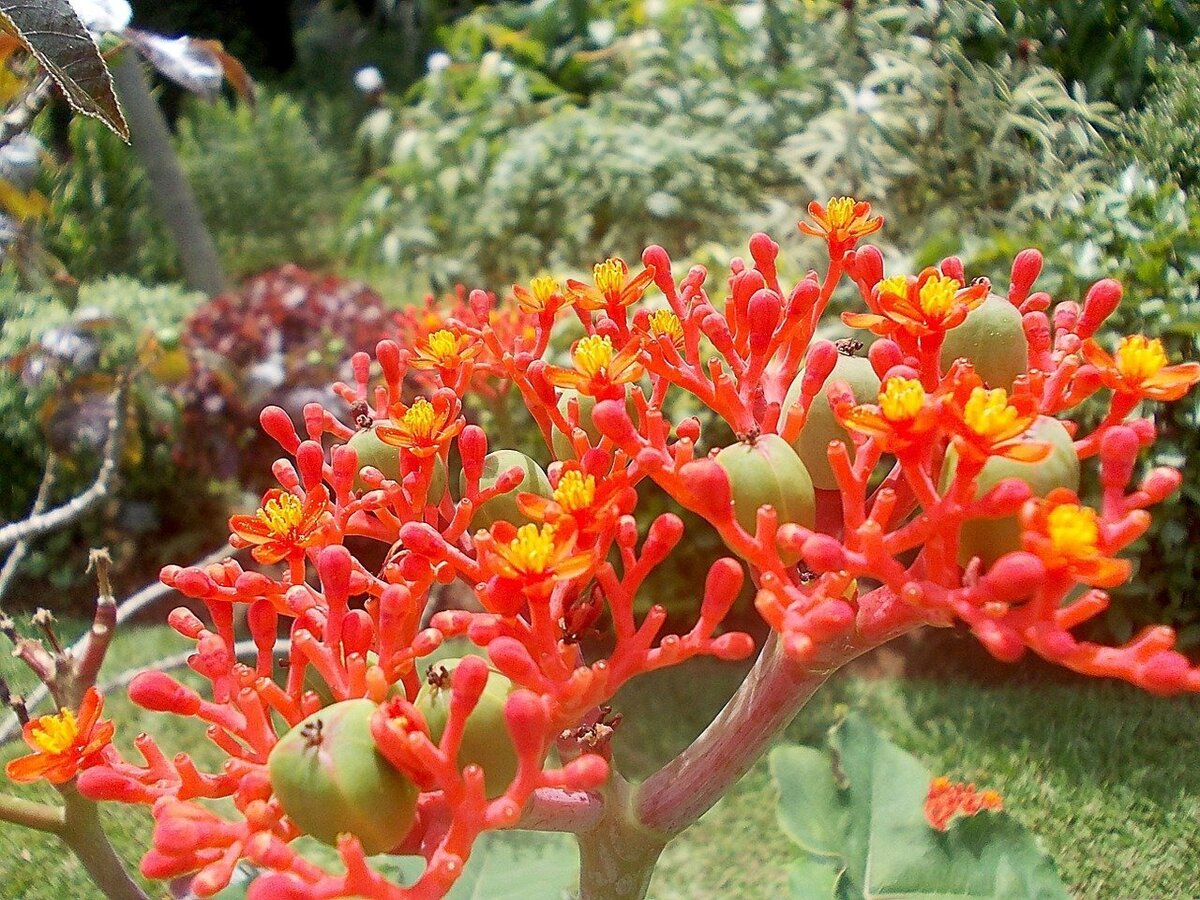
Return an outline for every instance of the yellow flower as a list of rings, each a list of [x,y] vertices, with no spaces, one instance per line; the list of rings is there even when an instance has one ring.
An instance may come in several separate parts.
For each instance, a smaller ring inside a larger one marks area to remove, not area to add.
[[[1086,360],[1098,370],[1102,383],[1114,392],[1163,401],[1177,400],[1200,380],[1200,364],[1194,362],[1170,365],[1166,351],[1160,340],[1147,338],[1141,335],[1122,337],[1117,349],[1115,359],[1106,352],[1092,339],[1084,343],[1083,354]]]
[[[253,546],[252,554],[257,561],[264,564],[272,564],[285,558],[303,556],[306,550],[323,542],[326,535],[326,525],[330,517],[328,510],[328,491],[319,484],[302,499],[285,491],[274,489],[265,494],[261,507],[252,515],[234,515],[229,521],[233,545],[240,547]]]
[[[595,498],[596,484],[594,475],[585,475],[580,471],[571,469],[564,473],[553,493],[553,500],[558,503],[564,512],[571,513],[585,509],[591,506]]]
[[[567,369],[551,366],[547,368],[546,377],[549,382],[560,388],[571,388],[598,399],[622,396],[625,390],[624,385],[637,381],[644,371],[638,361],[639,341],[635,336],[620,352],[616,352],[609,336],[591,335],[578,340],[572,351],[573,369]]]
[[[1046,531],[1054,551],[1062,556],[1080,559],[1097,556],[1100,535],[1096,511],[1092,508],[1067,503],[1053,508],[1046,517]]]
[[[649,315],[647,322],[648,334],[655,339],[665,336],[678,348],[684,345],[684,334],[681,322],[676,314],[671,309],[658,309]]]
[[[565,294],[558,280],[548,275],[539,275],[531,280],[529,290],[520,285],[513,285],[513,293],[522,312],[533,314],[547,313],[551,315],[564,306],[572,304],[574,298]]]
[[[1016,461],[1035,462],[1043,460],[1052,448],[1047,443],[1020,439],[1039,417],[1034,400],[1027,393],[1010,397],[1003,388],[988,389],[979,384],[978,377],[972,375],[956,387],[957,397],[946,402],[950,421],[956,433],[954,440],[959,449],[977,457],[999,456]],[[969,387],[964,404],[960,400]]]
[[[907,422],[915,418],[925,404],[926,394],[922,385],[918,380],[899,377],[888,378],[879,395],[879,406],[884,418],[893,423]]]
[[[595,265],[593,271],[594,285],[589,285],[570,278],[567,283],[568,290],[581,308],[588,311],[606,309],[610,311],[629,306],[641,299],[646,288],[654,277],[654,267],[648,267],[632,279],[628,279],[629,267],[621,258],[613,257]]]
[[[449,405],[437,405],[422,397],[415,400],[412,405],[406,408],[399,404],[393,407],[391,414],[392,425],[377,425],[375,434],[385,443],[411,452],[418,457],[426,457],[432,455],[460,432],[465,425],[465,420],[455,414]]]
[[[899,331],[917,336],[945,332],[961,323],[970,311],[984,301],[990,285],[984,280],[965,288],[957,279],[942,274],[930,266],[912,281],[904,276],[893,276],[881,281],[874,289],[870,313],[843,313],[842,321],[853,328],[868,328],[877,334],[889,336]]]
[[[826,206],[815,201],[809,204],[808,213],[814,224],[802,222],[798,225],[800,231],[805,234],[823,238],[828,242],[831,256],[838,255],[853,246],[858,240],[879,230],[883,225],[883,218],[870,216],[870,203],[857,201],[850,197],[830,198]]]
[[[1066,489],[1055,489],[1043,499],[1035,499],[1026,504],[1020,516],[1025,547],[1039,557],[1048,570],[1064,573],[1077,581],[1094,587],[1111,588],[1123,583],[1132,571],[1131,562],[1108,556],[1097,512],[1093,509],[1080,504],[1077,495]]]
[[[412,368],[424,370],[435,368],[449,370],[457,369],[474,358],[480,352],[481,346],[473,336],[448,329],[442,329],[432,333],[417,343],[416,353],[411,362]]]

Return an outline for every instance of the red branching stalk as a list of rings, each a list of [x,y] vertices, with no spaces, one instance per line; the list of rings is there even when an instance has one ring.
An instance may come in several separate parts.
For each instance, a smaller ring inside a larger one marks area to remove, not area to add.
[[[252,546],[260,571],[228,559],[205,567],[165,568],[162,581],[206,605],[211,625],[181,608],[168,621],[197,647],[189,666],[210,685],[202,694],[157,671],[141,675],[129,686],[132,699],[148,709],[197,718],[229,759],[217,772],[201,772],[186,753],[168,759],[149,735],[135,739],[141,762],[126,761],[110,745],[78,781],[89,797],[152,805],[157,827],[142,872],[160,879],[191,874],[193,892],[206,897],[224,888],[241,859],[263,868],[252,897],[437,897],[449,890],[483,830],[520,826],[580,833],[586,894],[640,895],[661,845],[703,813],[744,773],[831,672],[857,655],[917,626],[964,622],[998,658],[1014,660],[1027,650],[1080,672],[1126,680],[1160,694],[1200,689],[1200,672],[1175,650],[1170,629],[1151,629],[1120,648],[1078,640],[1072,630],[1104,610],[1106,594],[1129,570],[1118,554],[1147,529],[1149,508],[1179,486],[1179,472],[1158,468],[1134,483],[1135,459],[1155,439],[1151,420],[1130,416],[1140,400],[1174,398],[1200,379],[1197,364],[1169,366],[1156,342],[1132,337],[1109,353],[1094,337],[1121,294],[1114,282],[1099,282],[1080,305],[1031,292],[1042,262],[1035,250],[1017,256],[1009,292],[1028,343],[1028,366],[1009,389],[992,389],[965,359],[942,367],[943,340],[988,294],[986,281],[970,283],[955,257],[914,277],[885,277],[881,253],[856,243],[882,225],[866,205],[843,198],[813,206],[804,230],[829,242],[830,266],[787,289],[776,271],[779,245],[761,233],[750,238],[750,263],[734,259],[724,299],[711,300],[701,266],[677,280],[665,250],[651,246],[638,272],[615,258],[595,266],[593,283],[539,278],[506,303],[474,290],[441,312],[430,304],[405,319],[404,342],[386,340],[352,359],[353,383],[334,386],[343,405],[308,404],[299,423],[270,406],[260,420],[287,455],[273,466],[279,485],[255,512],[230,521],[237,545]],[[372,868],[352,833],[337,842],[345,873],[328,873],[292,848],[299,833],[272,787],[267,761],[281,734],[331,702],[364,697],[377,704],[370,727],[377,753],[421,788],[416,824],[397,850],[422,854],[427,868],[415,884],[396,886]],[[741,690],[695,744],[637,788],[614,769],[604,708],[621,686],[641,674],[700,655],[738,661],[754,652],[752,639],[721,627],[748,574],[756,589],[756,608],[774,632]],[[700,419],[675,414],[680,394],[690,394],[748,443],[770,434],[794,441],[816,402],[827,402],[852,439],[827,448],[838,490],[820,492],[812,521],[788,521],[770,504],[738,523],[730,474],[713,457]],[[437,742],[415,702],[422,658],[453,637],[467,637],[515,687],[503,707],[517,772],[503,793],[489,797],[479,765],[458,766],[464,731],[488,677],[485,663],[465,661],[454,672],[448,721]],[[733,555],[712,565],[690,630],[664,636],[665,610],[634,611],[647,576],[684,540],[682,520],[670,513],[638,523],[639,487],[647,479],[711,523]],[[1091,434],[1064,420],[1080,459],[1097,461],[1103,492],[1095,508],[1065,489],[1039,496],[1019,477],[976,491],[991,460],[1035,461],[1051,452],[1032,430],[1102,390],[1111,392],[1110,412]],[[464,414],[464,400],[478,394],[492,404],[522,403],[546,441],[550,489],[516,494],[517,520],[472,527],[482,507],[528,483],[520,466],[484,477],[490,439]],[[838,350],[813,336],[843,274],[857,287],[867,311],[846,319],[877,334],[867,358],[884,387],[865,403],[832,377]],[[1020,543],[993,561],[960,560],[964,525],[982,519],[1015,520]],[[421,623],[431,589],[458,580],[472,590],[480,610],[446,610]],[[248,666],[235,656],[234,604],[242,604],[258,657]],[[552,351],[555,323],[566,318],[585,330],[566,355]],[[580,641],[606,614],[611,626],[605,651],[585,656]],[[386,447],[366,465],[352,441],[368,427]],[[350,550],[372,541],[387,551],[376,569]],[[285,676],[272,654],[282,628],[291,639]],[[202,800],[232,800],[237,816],[218,816]],[[626,889],[605,888],[608,865],[638,869],[613,875]],[[644,299],[653,283],[666,304]],[[546,767],[555,746],[562,765]]]

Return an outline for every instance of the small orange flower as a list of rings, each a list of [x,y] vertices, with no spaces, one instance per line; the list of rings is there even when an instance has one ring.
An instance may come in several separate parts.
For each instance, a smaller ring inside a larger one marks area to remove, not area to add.
[[[638,339],[631,339],[619,353],[615,352],[611,339],[607,336],[591,335],[578,340],[572,350],[573,370],[556,367],[547,367],[546,377],[549,382],[561,388],[572,388],[593,397],[604,399],[622,396],[624,392],[624,385],[637,381],[643,375],[643,367],[637,362],[640,348]]]
[[[594,286],[572,279],[567,280],[568,290],[580,308],[589,311],[605,309],[610,310],[627,307],[640,300],[656,272],[651,265],[633,278],[629,278],[629,266],[620,258],[614,257],[594,266]]]
[[[973,816],[984,810],[999,811],[1003,809],[1002,796],[993,789],[977,790],[974,784],[954,783],[942,775],[931,781],[924,807],[925,818],[933,828],[939,831],[946,831],[951,820],[956,816]]]
[[[1083,353],[1087,361],[1098,370],[1102,383],[1115,392],[1161,401],[1171,401],[1179,399],[1200,380],[1200,363],[1195,362],[1171,365],[1161,340],[1147,338],[1141,335],[1122,337],[1114,358],[1107,353],[1092,339],[1084,344]]]
[[[940,274],[937,269],[929,267],[913,280],[898,275],[883,280],[874,289],[873,304],[876,311],[871,313],[843,313],[843,322],[853,328],[867,328],[880,335],[889,335],[901,330],[915,336],[945,332],[962,323],[970,311],[982,303],[990,287],[985,280],[964,288],[957,279]]]
[[[234,533],[230,543],[239,548],[253,546],[252,555],[260,563],[273,564],[287,558],[302,556],[308,548],[319,545],[325,540],[327,527],[332,517],[328,509],[329,495],[324,485],[318,485],[303,499],[279,489],[273,489],[267,492],[259,509],[252,515],[235,515],[229,519],[229,528]]]
[[[465,419],[456,415],[448,403],[431,403],[427,398],[416,398],[412,406],[406,407],[396,403],[389,412],[392,425],[380,425],[376,427],[376,434],[383,442],[409,452],[418,457],[431,457],[465,428]]]
[[[444,328],[431,333],[417,342],[415,354],[411,361],[412,368],[423,370],[435,369],[456,370],[472,360],[480,353],[482,346],[473,335]]]
[[[528,290],[520,285],[513,285],[512,290],[521,311],[530,314],[543,314],[552,315],[562,308],[574,302],[574,296],[565,293],[557,280],[550,275],[541,275],[532,279]]]
[[[936,412],[919,380],[893,376],[881,386],[877,404],[865,404],[855,405],[845,401],[834,412],[845,428],[878,439],[885,450],[895,452],[922,440],[936,426]]]
[[[1039,416],[1032,396],[1021,394],[1010,397],[1003,388],[988,389],[976,383],[961,406],[953,399],[946,400],[956,434],[954,439],[959,451],[982,457],[998,456],[1020,462],[1038,462],[1050,453],[1051,447],[1047,443],[1022,439]]]
[[[115,729],[113,722],[99,719],[103,709],[103,698],[94,687],[88,687],[77,715],[64,706],[58,714],[42,716],[26,723],[23,729],[23,738],[34,753],[9,761],[6,766],[6,773],[9,779],[18,783],[30,783],[44,778],[54,784],[61,784],[71,779],[80,771],[98,762],[102,750],[111,743]]]
[[[560,474],[550,499],[531,493],[520,493],[517,498],[518,507],[524,515],[535,521],[557,525],[565,519],[573,519],[577,535],[589,538],[611,526],[612,521],[626,509],[621,495],[628,491],[628,486],[618,479],[597,479],[595,475],[585,473],[574,463],[569,463]]]
[[[879,230],[883,225],[882,217],[870,215],[870,203],[859,202],[850,197],[830,198],[826,206],[814,201],[808,205],[808,214],[815,224],[801,222],[797,225],[801,232],[807,235],[823,238],[828,242],[831,256],[837,256],[855,245],[857,241]]]
[[[678,349],[683,349],[685,338],[682,325],[676,313],[669,309],[663,308],[654,311],[647,317],[643,333],[655,344],[660,337],[665,337]]]
[[[517,527],[506,521],[495,522],[490,531],[492,541],[483,555],[485,566],[495,575],[505,580],[518,583],[522,589],[537,593],[547,591],[555,582],[575,578],[587,572],[594,562],[592,552],[575,552],[575,529],[568,520],[559,525],[543,524],[528,524]]]
[[[1129,561],[1108,556],[1098,515],[1094,509],[1080,504],[1073,491],[1058,488],[1044,498],[1029,501],[1021,513],[1025,548],[1038,555],[1048,570],[1067,573],[1076,581],[1093,587],[1110,588],[1126,582],[1133,568]]]

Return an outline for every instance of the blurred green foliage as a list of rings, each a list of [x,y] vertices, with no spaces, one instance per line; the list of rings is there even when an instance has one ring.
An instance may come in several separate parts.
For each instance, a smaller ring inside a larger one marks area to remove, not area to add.
[[[1200,42],[1190,47],[1190,54],[1179,51],[1172,53],[1161,67],[1161,75],[1157,84],[1148,91],[1144,104],[1133,110],[1127,116],[1125,141],[1128,151],[1137,158],[1150,175],[1161,181],[1173,181],[1190,192],[1200,188]]]
[[[0,459],[7,488],[0,499],[0,515],[9,520],[23,517],[29,509],[51,448],[59,458],[52,503],[72,498],[94,479],[111,412],[109,398],[118,372],[134,372],[117,488],[112,498],[82,520],[35,542],[22,568],[23,577],[53,586],[56,597],[35,597],[38,603],[60,609],[94,602],[94,587],[84,574],[89,546],[108,546],[113,552],[119,576],[136,584],[152,579],[158,567],[173,559],[187,558],[221,539],[222,532],[197,523],[220,523],[222,503],[202,479],[178,466],[178,407],[168,389],[181,372],[178,346],[181,324],[202,297],[172,285],[148,286],[122,276],[82,285],[76,299],[21,291],[10,278],[0,285]]]
[[[287,96],[267,94],[253,106],[220,102],[192,102],[178,124],[178,147],[181,163],[193,186],[206,221],[215,238],[229,274],[238,277],[288,262],[312,266],[329,263],[343,206],[351,186],[347,161],[334,149],[326,131],[305,112],[303,105]]]

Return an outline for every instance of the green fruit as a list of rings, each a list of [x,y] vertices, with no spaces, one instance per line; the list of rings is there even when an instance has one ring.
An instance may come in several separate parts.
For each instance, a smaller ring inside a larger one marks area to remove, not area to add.
[[[305,668],[304,681],[304,689],[314,691],[327,707],[335,701],[331,689],[314,665],[309,665]],[[388,697],[405,697],[405,690],[402,682],[398,681],[389,688]],[[378,654],[372,650],[368,650],[366,654],[367,666],[378,665]]]
[[[375,428],[379,425],[390,425],[389,420],[379,420],[370,428],[357,432],[347,444],[357,451],[359,470],[368,466],[376,468],[389,480],[400,481],[401,475],[398,448],[387,444],[378,437]],[[427,498],[431,504],[440,501],[446,490],[446,468],[440,457],[435,457]],[[353,486],[356,491],[364,491],[368,487],[357,474]]]
[[[814,487],[823,490],[837,489],[837,482],[828,459],[827,448],[831,441],[840,440],[852,447],[850,435],[837,420],[828,400],[827,390],[836,380],[849,383],[856,403],[872,403],[877,400],[881,382],[867,358],[838,354],[837,361],[825,384],[810,406],[808,416],[800,433],[792,445],[809,473]],[[800,396],[802,376],[798,375],[785,398],[782,409],[784,416]]]
[[[779,523],[795,523],[811,528],[815,520],[815,501],[812,481],[802,461],[789,444],[776,434],[764,434],[751,441],[742,441],[722,449],[714,460],[725,469],[730,481],[735,517],[742,528],[751,533],[755,531],[758,508],[770,504],[777,512]]]
[[[1020,310],[1005,298],[990,293],[981,305],[970,312],[963,323],[947,332],[941,351],[941,364],[943,371],[947,371],[956,359],[964,357],[972,362],[976,371],[989,387],[1010,389],[1015,378],[1027,371],[1028,343],[1024,332]]]
[[[1020,478],[1030,485],[1035,496],[1043,497],[1056,488],[1078,489],[1080,480],[1080,463],[1069,434],[1058,420],[1050,417],[1040,417],[1031,427],[1029,434],[1032,439],[1051,444],[1052,449],[1048,457],[1038,462],[1023,462],[994,457],[987,461],[977,480],[975,498],[980,498],[1005,478]],[[960,537],[959,563],[965,566],[974,555],[979,557],[987,567],[1006,553],[1020,549],[1020,527],[1016,515],[1008,518],[971,520],[963,524]],[[957,468],[958,454],[952,445],[947,452],[942,470],[941,491],[945,492]]]
[[[579,425],[586,433],[590,444],[595,446],[603,436],[592,420],[592,411],[596,403],[595,398],[566,387],[561,393],[557,406],[564,418],[568,416],[568,403],[572,397],[578,401]],[[552,445],[556,460],[573,460],[576,455],[569,436],[554,426],[552,432]],[[627,391],[626,398],[626,410],[631,419],[636,422],[636,406],[631,395]]]
[[[514,467],[522,469],[524,474],[520,483],[511,491],[493,498],[475,510],[470,524],[472,529],[487,529],[496,521],[506,521],[517,525],[526,524],[530,520],[521,513],[517,504],[517,495],[521,493],[532,493],[547,498],[552,497],[552,489],[546,475],[534,460],[519,451],[508,449],[501,449],[488,454],[484,459],[480,485],[481,489],[491,487],[503,473]],[[460,473],[459,483],[460,495],[466,496],[466,473]]]
[[[486,685],[477,705],[467,720],[457,760],[460,770],[471,763],[480,766],[485,776],[485,791],[489,798],[497,797],[507,789],[515,777],[518,766],[518,758],[505,725],[504,710],[506,701],[514,686],[510,679],[490,669]],[[424,717],[429,727],[432,739],[436,743],[440,741],[448,720],[451,695],[451,676],[461,659],[443,659],[431,667],[413,705]]]
[[[268,770],[272,788],[288,817],[302,830],[328,845],[335,845],[340,832],[356,835],[368,856],[387,851],[401,842],[414,824],[419,789],[408,777],[391,765],[377,750],[368,724],[377,705],[365,698],[339,702],[317,712],[296,725],[275,745],[268,758]]]

